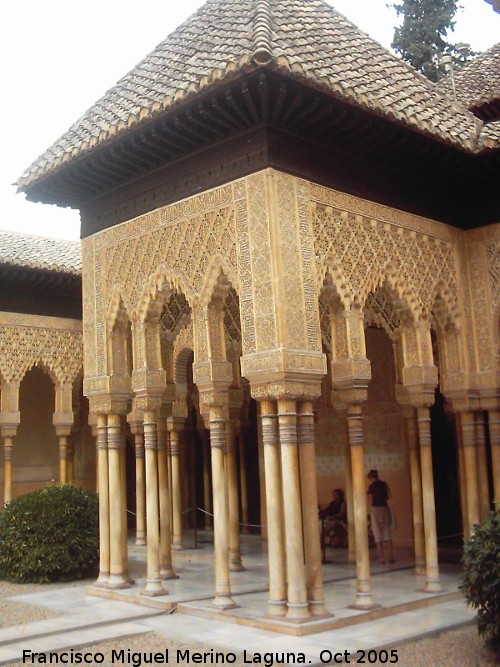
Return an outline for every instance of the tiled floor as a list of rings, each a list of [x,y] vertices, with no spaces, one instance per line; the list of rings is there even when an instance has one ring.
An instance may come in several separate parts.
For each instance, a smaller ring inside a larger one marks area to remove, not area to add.
[[[448,595],[434,600],[421,591],[424,579],[413,574],[408,553],[402,551],[397,554],[398,564],[391,568],[372,563],[372,582],[375,601],[380,605],[382,613],[388,613],[388,608],[412,602],[429,605],[364,622],[362,612],[351,609],[355,591],[355,571],[344,550],[331,550],[328,555],[335,561],[324,566],[325,594],[328,609],[335,619],[357,623],[300,637],[280,634],[241,623],[264,618],[266,606],[266,562],[265,549],[258,538],[246,535],[242,541],[246,571],[232,575],[233,590],[240,608],[233,612],[233,622],[225,621],[228,611],[211,617],[197,617],[194,623],[185,612],[197,613],[210,608],[209,600],[213,592],[213,557],[208,539],[198,548],[175,553],[174,563],[180,578],[166,582],[169,592],[163,599],[183,602],[184,613],[167,614],[132,602],[120,601],[140,592],[144,579],[145,548],[130,548],[131,571],[137,582],[133,588],[118,592],[121,600],[112,600],[86,595],[83,586],[17,596],[17,600],[62,611],[61,617],[26,625],[0,629],[0,664],[7,664],[21,657],[23,649],[44,651],[81,646],[107,639],[154,631],[169,639],[186,643],[204,643],[214,648],[232,651],[303,651],[312,664],[319,663],[321,651],[339,652],[388,647],[406,640],[470,622],[474,616],[457,595],[449,596],[459,588],[459,569],[455,566],[442,566],[442,583]]]

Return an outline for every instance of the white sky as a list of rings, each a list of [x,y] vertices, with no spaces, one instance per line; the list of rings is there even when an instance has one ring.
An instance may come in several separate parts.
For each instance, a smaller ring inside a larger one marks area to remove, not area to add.
[[[0,176],[0,228],[61,238],[77,239],[79,235],[79,217],[77,211],[27,202],[22,194],[16,195],[12,184],[24,170],[109,88],[203,3],[199,0],[184,0],[178,3],[170,0],[42,0],[5,0],[0,11],[0,43],[2,70],[1,126],[4,134]],[[485,50],[500,40],[500,18],[484,0],[462,0],[452,41],[469,42],[476,51]],[[329,0],[335,8],[389,49],[397,17],[386,6],[387,0]]]

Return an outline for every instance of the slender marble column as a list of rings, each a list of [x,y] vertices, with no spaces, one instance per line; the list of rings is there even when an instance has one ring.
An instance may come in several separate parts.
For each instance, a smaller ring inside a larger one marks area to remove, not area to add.
[[[479,509],[479,513],[481,521],[487,516],[490,510],[490,500],[488,474],[488,468],[486,448],[485,415],[483,411],[478,411],[474,413],[475,425],[475,436],[477,461],[478,481]]]
[[[473,529],[474,525],[479,523],[480,519],[477,471],[477,460],[475,444],[475,431],[474,416],[472,412],[468,411],[463,411],[460,418],[462,433],[462,438],[464,453],[464,462],[467,496],[467,509],[469,536]]]
[[[99,485],[98,489],[99,499],[99,546],[100,558],[99,575],[95,585],[99,586],[103,586],[108,583],[110,572],[110,526],[109,503],[109,478],[108,455],[107,430],[107,416],[104,414],[97,414],[97,441],[98,463],[98,481]]]
[[[297,417],[296,400],[278,399],[278,419],[281,449],[281,454],[284,506],[286,551],[287,557],[287,577],[288,587],[287,618],[294,619],[304,619],[310,617],[306,584],[306,576],[304,558],[304,542],[302,533],[300,479],[297,430]]]
[[[228,492],[228,509],[229,531],[229,563],[231,571],[241,571],[245,569],[242,563],[241,556],[240,537],[239,514],[236,448],[234,427],[230,418],[226,423],[226,461]]]
[[[305,552],[306,576],[306,584],[310,616],[323,616],[327,614],[325,604],[321,563],[322,558],[319,529],[317,479],[314,432],[314,418],[312,401],[301,401],[299,405],[298,428],[298,438],[303,527]]]
[[[121,450],[123,446],[121,419],[120,414],[109,414],[107,422],[108,449],[110,524],[110,574],[107,584],[107,588],[124,588],[130,586],[126,580],[126,565],[124,561],[123,540],[123,503],[121,465]]]
[[[74,445],[69,436],[67,442],[67,483],[74,483],[74,456],[75,454]]]
[[[410,470],[410,474],[412,501],[413,529],[414,541],[415,573],[419,575],[425,574],[425,538],[423,514],[422,483],[422,479],[420,465],[418,432],[415,413],[411,416],[406,417]]]
[[[181,494],[180,463],[180,441],[178,429],[174,428],[169,431],[169,441],[172,481],[172,515],[173,519],[172,526],[172,543],[175,550],[183,549],[182,511]],[[195,497],[192,502],[196,502]]]
[[[500,512],[500,410],[491,410],[488,415],[489,417],[489,430],[491,449],[493,480],[494,490],[495,510]]]
[[[138,423],[131,427],[134,436],[135,454],[136,486],[136,538],[135,542],[136,546],[146,546],[146,507],[145,474],[145,460],[143,423]]]
[[[278,425],[276,403],[268,400],[261,400],[260,405],[264,456],[266,496],[267,500],[266,506],[267,512],[269,584],[268,616],[285,616],[287,610],[286,571],[284,535],[283,499],[282,488]]]
[[[463,536],[469,535],[468,515],[467,506],[467,493],[465,467],[465,463],[462,433],[460,418],[460,413],[455,413],[455,422],[456,426],[455,431],[457,443],[457,454],[460,490],[460,500]]]
[[[120,480],[121,502],[122,539],[122,548],[124,568],[124,578],[131,583],[129,573],[128,546],[128,523],[127,500],[126,460],[126,446],[124,424],[125,419],[122,419],[122,432],[121,430],[122,445],[119,451],[120,453]]]
[[[348,534],[348,561],[352,563],[356,562],[355,534],[354,507],[352,477],[352,471],[351,452],[349,442],[347,442],[345,449],[345,479],[347,514],[348,520],[347,524]]]
[[[211,406],[209,419],[212,463],[214,521],[215,575],[215,594],[213,605],[222,610],[237,607],[231,594],[229,563],[228,515],[227,500],[224,466],[224,452],[226,444],[225,421],[222,414],[222,409]]]
[[[417,411],[417,417],[420,451],[422,482],[423,514],[425,539],[426,575],[425,592],[435,593],[442,590],[439,571],[434,490],[430,420],[430,412],[428,407],[419,407]]]
[[[170,520],[171,516],[170,504],[171,496],[169,489],[168,467],[167,462],[168,433],[165,420],[164,418],[158,418],[157,424],[158,477],[159,495],[160,535],[159,549],[160,567],[160,579],[165,580],[178,577],[173,570],[171,553],[172,543],[172,533]]]
[[[353,516],[355,529],[356,567],[357,586],[355,603],[353,607],[359,609],[371,609],[377,606],[372,597],[368,534],[366,486],[364,464],[364,446],[362,420],[362,409],[360,405],[350,405],[347,412],[347,416],[351,457],[354,512]]]
[[[13,436],[7,435],[4,438],[3,446],[4,456],[4,505],[12,500],[12,463],[13,441],[14,440]]]
[[[145,453],[146,483],[146,513],[147,535],[147,575],[146,586],[140,594],[150,596],[163,595],[167,593],[161,582],[160,575],[160,540],[159,517],[159,492],[158,469],[157,426],[155,410],[144,411],[144,431]]]
[[[211,484],[210,467],[210,444],[207,437],[205,428],[200,431],[203,450],[203,469],[204,491],[204,507],[205,511],[204,518],[204,526],[209,529],[213,528],[213,519],[212,515],[213,509]]]
[[[68,454],[68,439],[66,435],[58,435],[59,451],[59,482],[62,484],[66,484],[68,481],[68,462],[67,458]]]
[[[238,439],[239,457],[240,488],[241,506],[241,520],[243,525],[242,528],[243,533],[249,533],[250,531],[249,525],[248,500],[248,493],[247,474],[245,462],[245,440],[243,427],[241,427]]]

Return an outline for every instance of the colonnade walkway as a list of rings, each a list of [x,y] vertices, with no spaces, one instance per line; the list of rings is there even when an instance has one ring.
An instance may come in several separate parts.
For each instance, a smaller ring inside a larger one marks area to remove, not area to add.
[[[115,591],[106,591],[83,585],[17,596],[12,599],[62,612],[61,617],[22,626],[0,628],[0,665],[22,658],[22,651],[28,649],[40,652],[75,648],[106,640],[155,631],[167,639],[194,646],[202,644],[216,650],[253,653],[291,651],[304,653],[311,664],[320,663],[325,651],[354,653],[358,650],[391,648],[404,641],[435,633],[471,622],[475,614],[465,606],[458,588],[460,581],[460,566],[443,564],[441,570],[444,591],[438,595],[421,592],[425,579],[414,574],[408,550],[396,550],[396,565],[388,566],[372,562],[372,581],[374,597],[380,607],[367,612],[349,608],[355,597],[355,565],[347,562],[347,550],[328,548],[324,571],[326,604],[333,616],[303,624],[283,623],[277,628],[277,622],[265,617],[267,604],[266,577],[266,543],[255,536],[242,536],[245,571],[232,573],[233,591],[238,607],[222,613],[211,608],[210,601],[213,594],[213,556],[210,532],[198,534],[198,548],[191,548],[193,535],[186,535],[186,550],[174,552],[174,566],[180,578],[167,581],[168,595],[152,598],[140,596],[145,574],[145,547],[130,546],[130,572],[136,583],[131,588]]]

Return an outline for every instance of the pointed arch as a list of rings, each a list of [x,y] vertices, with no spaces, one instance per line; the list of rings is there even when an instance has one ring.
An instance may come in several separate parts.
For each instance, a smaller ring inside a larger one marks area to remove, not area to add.
[[[191,308],[194,301],[194,296],[188,286],[188,282],[181,277],[178,272],[174,271],[165,264],[161,264],[150,276],[139,298],[136,313],[137,320],[143,322],[149,318],[156,320],[160,318],[162,310],[169,297],[176,291],[184,294]]]
[[[213,298],[215,293],[223,287],[228,289],[231,287],[238,288],[239,284],[232,268],[226,260],[220,255],[215,255],[211,260],[207,268],[203,285],[199,293],[199,302],[201,306],[207,305]]]
[[[324,290],[325,283],[328,279],[328,276],[330,276],[331,283],[335,288],[343,305],[346,310],[350,309],[351,304],[355,302],[355,298],[352,292],[352,289],[344,273],[340,263],[334,254],[330,253],[327,257],[320,277],[319,290],[319,294]]]

